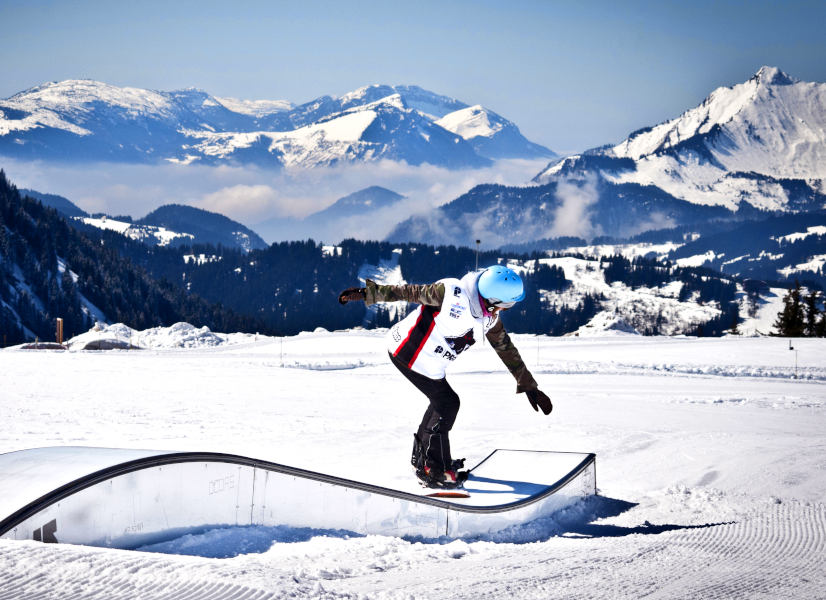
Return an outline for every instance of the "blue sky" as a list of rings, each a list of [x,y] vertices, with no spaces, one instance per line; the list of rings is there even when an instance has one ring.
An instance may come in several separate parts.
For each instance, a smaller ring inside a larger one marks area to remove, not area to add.
[[[763,64],[776,66],[799,79],[826,82],[826,37],[820,27],[826,19],[826,2],[674,2],[428,1],[408,2],[249,1],[233,3],[224,1],[58,2],[0,0],[0,22],[2,26],[0,98],[46,81],[88,77],[112,84],[166,90],[195,86],[216,95],[252,99],[285,99],[299,104],[324,94],[339,95],[371,83],[413,84],[489,108],[516,122],[526,136],[559,152],[572,152],[623,139],[630,131],[674,117],[699,103],[713,88],[745,81]]]

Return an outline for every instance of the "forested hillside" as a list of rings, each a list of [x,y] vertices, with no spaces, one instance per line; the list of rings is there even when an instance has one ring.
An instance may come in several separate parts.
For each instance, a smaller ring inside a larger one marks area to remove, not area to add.
[[[9,345],[37,338],[53,340],[55,335],[55,318],[63,317],[65,338],[86,331],[98,319],[105,318],[112,322],[123,322],[140,329],[183,321],[220,330],[252,330],[266,328],[265,324],[206,301],[194,294],[187,294],[180,286],[157,280],[123,256],[116,247],[107,246],[105,239],[88,237],[72,227],[54,210],[33,199],[22,196],[0,170],[0,342]]]
[[[158,277],[180,282],[188,289],[208,299],[222,302],[241,313],[255,315],[281,334],[292,334],[321,327],[331,330],[359,326],[374,327],[388,326],[410,307],[382,306],[366,311],[359,303],[338,306],[337,293],[368,278],[386,282],[428,283],[444,277],[461,277],[478,263],[475,251],[469,248],[347,240],[333,248],[310,241],[275,244],[268,249],[245,254],[227,249],[197,247],[184,263],[170,249],[135,258]],[[605,309],[633,316],[634,326],[641,334],[667,334],[720,335],[740,321],[739,310],[745,310],[746,284],[704,268],[679,267],[672,263],[612,256],[599,259],[560,255],[483,252],[477,257],[480,267],[505,261],[521,270],[526,284],[526,299],[502,316],[505,323],[512,332],[562,335],[576,330]],[[635,306],[635,290],[645,290],[649,297],[644,310]],[[563,266],[576,263],[569,273]],[[755,294],[768,292],[761,288]]]
[[[600,322],[621,319],[628,328],[642,334],[720,335],[736,327],[778,293],[765,282],[753,282],[705,268],[682,266],[670,261],[613,256],[598,258],[569,254],[476,251],[467,247],[347,240],[336,246],[324,246],[311,240],[277,244],[247,253],[239,249],[207,245],[175,248],[146,245],[119,234],[66,220],[52,209],[23,196],[2,176],[0,180],[0,324],[6,345],[34,338],[53,339],[55,317],[64,318],[66,337],[87,330],[97,319],[124,323],[137,329],[183,321],[221,331],[242,331],[289,335],[321,327],[330,330],[358,327],[384,327],[412,308],[408,306],[379,306],[367,310],[357,302],[343,307],[336,302],[339,291],[369,278],[386,282],[426,283],[445,277],[460,277],[475,268],[506,261],[522,272],[526,283],[526,299],[502,317],[512,332],[557,335],[575,332],[603,312]]]

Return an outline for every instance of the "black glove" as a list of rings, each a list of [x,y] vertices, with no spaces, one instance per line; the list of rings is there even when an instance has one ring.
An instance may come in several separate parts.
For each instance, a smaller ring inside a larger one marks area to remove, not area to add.
[[[338,299],[340,304],[344,305],[351,301],[364,301],[366,297],[366,288],[361,288],[351,287],[353,288],[348,288],[341,292]]]
[[[540,408],[545,415],[548,415],[552,412],[553,408],[552,402],[548,396],[538,389],[534,389],[526,392],[530,403],[534,410],[538,412]]]

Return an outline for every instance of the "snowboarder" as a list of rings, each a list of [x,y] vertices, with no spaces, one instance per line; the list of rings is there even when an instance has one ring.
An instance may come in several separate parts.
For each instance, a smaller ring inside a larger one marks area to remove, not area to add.
[[[431,284],[381,285],[367,278],[365,287],[348,288],[340,293],[338,302],[363,301],[368,305],[384,302],[404,301],[420,304],[418,308],[390,328],[386,340],[390,360],[408,380],[428,398],[429,405],[415,435],[411,461],[422,484],[428,487],[454,488],[460,486],[467,477],[467,471],[461,471],[464,459],[452,460],[449,438],[461,400],[445,379],[446,366],[468,347],[475,343],[474,330],[479,327],[517,382],[517,393],[526,393],[532,407],[548,416],[552,410],[551,399],[542,392],[521,358],[499,318],[499,314],[524,298],[524,285],[519,275],[512,269],[499,265],[468,273],[462,279],[446,278]]]

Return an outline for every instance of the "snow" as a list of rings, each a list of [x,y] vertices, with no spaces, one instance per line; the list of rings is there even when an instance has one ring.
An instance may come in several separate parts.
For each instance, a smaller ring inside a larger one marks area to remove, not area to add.
[[[788,278],[794,273],[813,272],[819,272],[826,264],[826,254],[821,254],[817,255],[813,255],[808,262],[798,264],[778,270],[778,273]]]
[[[683,284],[679,281],[669,283],[657,288],[640,287],[632,288],[620,282],[607,283],[598,258],[559,257],[539,260],[541,264],[561,268],[565,273],[565,278],[572,282],[571,287],[561,291],[543,291],[543,299],[548,305],[558,307],[564,306],[573,307],[579,304],[584,294],[601,295],[603,309],[612,316],[604,323],[598,320],[582,331],[587,333],[595,329],[601,331],[610,326],[610,320],[615,318],[622,322],[621,328],[627,326],[641,333],[659,327],[658,333],[669,335],[682,334],[692,331],[696,326],[720,315],[719,306],[699,303],[691,299],[680,301],[679,296]],[[507,265],[518,271],[533,271],[537,261],[527,261],[523,264],[514,263]]]
[[[188,264],[191,262],[195,264],[202,265],[208,263],[221,261],[222,257],[217,255],[209,255],[202,253],[197,255],[193,254],[186,254],[182,256],[184,263]]]
[[[151,115],[171,121],[175,119],[175,108],[168,98],[160,93],[142,89],[127,87],[118,87],[91,80],[67,80],[59,82],[52,82],[27,90],[0,102],[0,109],[6,107],[31,113],[20,121],[5,119],[0,115],[0,135],[5,135],[11,131],[47,127],[66,130],[77,135],[91,135],[93,132],[75,124],[76,120],[82,122],[95,112],[98,103],[104,103],[109,106],[124,110],[133,119],[142,116]]]
[[[768,293],[763,295],[753,311],[744,297],[746,295],[741,288],[738,293],[741,297],[740,302],[740,317],[742,321],[738,326],[738,330],[741,335],[748,336],[769,335],[775,330],[774,325],[779,314],[783,309],[783,299],[789,290],[782,288],[770,288]]]
[[[630,260],[640,257],[647,257],[652,254],[659,260],[663,260],[667,258],[669,253],[680,248],[682,244],[671,242],[657,244],[647,243],[623,244],[599,244],[584,246],[569,246],[564,249],[565,253],[580,254],[590,257],[609,257],[617,255],[621,255]]]
[[[181,233],[169,230],[162,226],[142,225],[137,225],[130,222],[119,221],[104,216],[95,218],[89,217],[74,217],[85,224],[90,225],[103,230],[113,230],[134,240],[143,241],[149,239],[154,239],[154,243],[160,246],[165,246],[177,238],[185,238],[194,239],[194,235],[189,233]]]
[[[87,315],[96,321],[105,321],[106,317],[102,311],[84,295],[78,291],[78,296],[81,303],[81,310]],[[66,263],[63,259],[58,257],[58,272],[62,275],[67,269]],[[69,273],[74,283],[77,283],[79,276],[69,268]]]
[[[127,222],[119,221],[105,217],[92,218],[86,217],[74,217],[85,224],[93,226],[99,229],[116,231],[121,234],[125,235],[128,230],[132,227],[132,222]]]
[[[555,407],[550,417],[539,416],[514,389],[514,381],[489,347],[477,344],[451,366],[448,378],[464,402],[451,438],[456,454],[475,464],[495,447],[597,452],[599,496],[553,517],[474,539],[407,539],[311,529],[248,527],[215,529],[134,551],[0,540],[0,589],[9,598],[315,598],[732,598],[822,597],[826,579],[826,482],[823,459],[826,448],[826,339],[797,339],[798,378],[788,340],[776,338],[551,337],[514,334],[514,342]],[[199,329],[180,326],[144,338],[149,350],[51,353],[7,349],[1,351],[0,452],[43,446],[68,445],[230,452],[357,479],[381,480],[409,471],[410,436],[425,407],[424,399],[387,363],[381,331],[316,332],[285,338],[228,335],[216,346]],[[170,344],[177,335],[194,341],[188,349]]]
[[[678,259],[674,262],[681,267],[699,267],[708,262],[714,261],[716,258],[725,256],[722,254],[717,254],[713,251],[709,250],[706,253]]]
[[[374,110],[358,109],[321,123],[315,123],[287,132],[269,132],[215,133],[207,131],[188,130],[183,132],[196,140],[201,140],[190,147],[207,156],[214,158],[225,158],[240,149],[248,148],[263,140],[268,144],[268,152],[278,151],[280,159],[285,166],[317,166],[334,162],[351,152],[353,146],[367,145],[359,139],[377,116]]]
[[[217,97],[214,99],[231,111],[238,113],[256,117],[263,117],[272,114],[290,110],[294,107],[291,102],[283,100],[244,100],[228,97]]]
[[[535,181],[539,183],[547,183],[562,171],[563,167],[574,164],[582,156],[577,154],[562,158],[558,160],[552,161],[535,177]]]
[[[646,186],[653,185],[677,198],[701,205],[722,206],[735,211],[742,200],[763,211],[789,210],[789,193],[781,184],[781,179],[801,179],[814,189],[822,189],[826,174],[826,84],[795,81],[774,67],[763,67],[748,82],[716,89],[699,105],[668,121],[633,134],[616,146],[595,150],[598,155],[633,159],[636,168],[602,173],[611,183],[634,183]],[[566,165],[571,165],[579,157],[573,156],[548,165],[534,180],[540,183],[547,183],[557,177]]]
[[[826,226],[813,226],[807,228],[806,232],[799,232],[778,237],[771,237],[780,242],[793,243],[804,239],[810,236],[815,235],[821,236],[826,235]]]
[[[357,277],[361,284],[365,284],[368,279],[382,285],[403,285],[407,283],[403,277],[399,260],[402,250],[395,248],[389,261],[381,258],[378,265],[371,265],[366,263],[360,267]],[[403,312],[408,305],[407,302],[400,301],[391,303],[378,304],[368,307],[363,323],[367,325],[374,320],[381,307],[389,311],[390,317],[396,320],[403,316]]]
[[[183,165],[202,163],[212,165],[228,162],[294,168],[328,166],[350,162],[373,162],[381,159],[418,164],[435,162],[451,168],[486,165],[489,160],[437,125],[436,121],[466,104],[416,87],[375,85],[361,88],[338,99],[325,96],[299,106],[280,100],[241,100],[229,97],[214,97],[202,90],[190,89],[167,92],[115,86],[89,80],[69,80],[37,86],[0,101],[0,138],[7,137],[6,144],[28,144],[37,138],[37,144],[63,154],[85,153],[87,158],[132,162],[145,160]],[[532,159],[545,151],[526,142],[514,124],[481,107],[475,107],[462,127],[488,137],[485,152],[501,157]],[[511,133],[504,139],[489,139],[489,135],[507,129]],[[80,135],[102,140],[97,144],[77,139]],[[375,131],[365,136],[366,129],[376,122]],[[118,133],[129,134],[118,143]]]
[[[630,137],[614,148],[614,153],[618,156],[638,159],[664,148],[669,148],[695,135],[708,133],[714,125],[728,123],[750,103],[756,99],[758,91],[759,81],[753,78],[746,82],[730,87],[721,87],[712,92],[701,105],[684,113],[678,118],[661,124],[642,134]]]
[[[438,125],[458,135],[467,140],[477,137],[492,137],[503,128],[502,123],[496,123],[492,122],[490,114],[480,105],[476,105],[452,112],[435,122]]]
[[[30,110],[45,106],[53,109],[86,112],[93,110],[93,103],[102,101],[114,106],[125,108],[135,113],[153,113],[164,112],[171,114],[171,101],[162,94],[148,90],[129,87],[119,87],[92,80],[70,80],[58,82],[50,82],[22,92],[6,100],[9,104],[14,104],[17,108]]]
[[[207,326],[197,328],[187,323],[178,323],[168,327],[158,327],[140,331],[135,330],[121,323],[109,325],[99,322],[89,331],[68,340],[66,344],[70,350],[84,350],[89,343],[103,341],[114,342],[116,346],[137,348],[138,349],[199,348],[230,344],[246,343],[257,338],[252,334],[220,334],[211,332]]]
[[[638,331],[621,317],[609,311],[600,311],[586,324],[582,326],[569,335],[585,337],[600,337],[608,335],[639,335]]]
[[[380,284],[387,285],[402,285],[407,282],[403,278],[399,260],[402,250],[396,248],[393,252],[390,260],[380,259],[379,265],[371,265],[366,263],[359,268],[358,278],[360,282],[365,283],[368,278]]]

